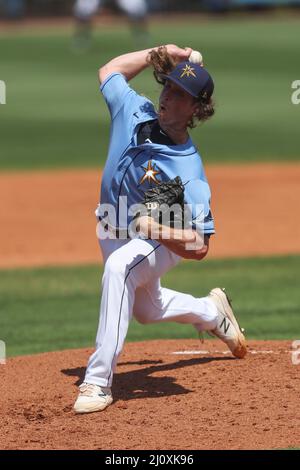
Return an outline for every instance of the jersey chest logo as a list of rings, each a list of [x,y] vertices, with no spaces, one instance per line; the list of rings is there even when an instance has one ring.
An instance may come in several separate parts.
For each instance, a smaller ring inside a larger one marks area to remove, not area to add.
[[[143,184],[147,179],[148,183],[155,182],[153,183],[157,184],[160,182],[156,177],[156,175],[161,173],[157,168],[156,163],[152,164],[152,160],[149,160],[147,166],[147,167],[142,166],[142,168],[145,173],[142,177],[139,184]]]

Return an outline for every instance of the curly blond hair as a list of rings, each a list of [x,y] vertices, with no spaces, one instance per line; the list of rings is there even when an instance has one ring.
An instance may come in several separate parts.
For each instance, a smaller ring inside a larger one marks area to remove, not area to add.
[[[148,58],[148,62],[153,68],[153,74],[157,82],[163,85],[166,83],[166,79],[160,75],[165,74],[169,74],[176,66],[180,62],[175,60],[168,54],[166,46],[160,46],[157,50],[153,50],[149,52]],[[195,118],[200,122],[203,122],[207,120],[215,114],[214,102],[211,97],[207,100],[200,97],[195,99],[199,102],[199,110],[197,114],[193,116],[191,120],[188,124],[188,127],[192,128],[196,127]]]

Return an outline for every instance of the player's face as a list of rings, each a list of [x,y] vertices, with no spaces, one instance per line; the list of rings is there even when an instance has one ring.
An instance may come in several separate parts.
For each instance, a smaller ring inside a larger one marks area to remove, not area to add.
[[[176,125],[179,127],[186,127],[198,107],[196,99],[182,88],[171,81],[167,80],[161,93],[159,101],[159,120],[162,125]]]

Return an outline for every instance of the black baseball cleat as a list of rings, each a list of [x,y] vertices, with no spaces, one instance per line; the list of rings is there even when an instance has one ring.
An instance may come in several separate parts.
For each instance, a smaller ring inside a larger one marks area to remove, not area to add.
[[[209,332],[225,343],[226,343],[233,355],[238,358],[242,358],[246,355],[247,351],[246,341],[243,332],[238,323],[233,312],[230,301],[224,289],[216,288],[209,293],[208,297],[213,301],[217,308],[218,314],[217,327]]]

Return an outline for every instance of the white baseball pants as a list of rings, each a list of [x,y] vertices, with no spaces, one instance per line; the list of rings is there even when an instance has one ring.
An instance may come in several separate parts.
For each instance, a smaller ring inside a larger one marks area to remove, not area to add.
[[[141,323],[163,322],[172,321],[180,323],[191,323],[198,331],[215,329],[217,321],[217,311],[213,303],[207,298],[196,298],[191,295],[174,291],[160,286],[160,277],[176,265],[181,258],[154,240],[137,239],[128,240],[101,240],[100,244],[102,251],[105,265],[102,281],[102,296],[100,310],[100,320],[96,340],[96,349],[89,360],[85,378],[85,382],[106,387],[112,386],[113,372],[116,366],[118,357],[122,350],[130,321],[133,315]]]
[[[103,1],[101,0],[76,0],[74,7],[74,15],[80,19],[85,20],[89,19],[96,14],[98,10],[102,7]],[[143,18],[147,15],[147,4],[145,0],[117,0],[117,4],[121,9],[124,12],[130,17],[134,19]]]
[[[74,15],[78,18],[83,20],[87,20],[89,19],[97,13],[97,11],[101,4],[101,0],[76,0],[74,7]]]

